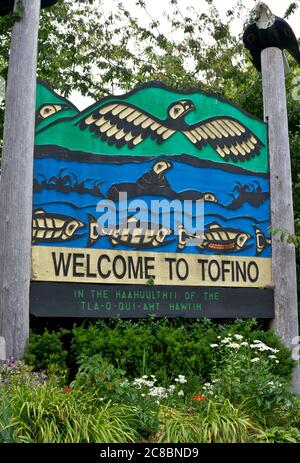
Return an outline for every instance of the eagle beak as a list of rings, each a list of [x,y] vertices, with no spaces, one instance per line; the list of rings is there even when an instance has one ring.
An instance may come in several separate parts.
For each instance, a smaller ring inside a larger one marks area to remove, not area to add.
[[[189,100],[184,102],[184,114],[186,114],[191,111],[195,110],[195,106],[193,102]]]
[[[260,3],[258,3],[255,8],[256,15],[256,19],[257,21],[260,17],[263,9],[263,5]]]
[[[195,105],[192,103],[188,103],[185,107],[186,110],[194,110],[195,109]]]

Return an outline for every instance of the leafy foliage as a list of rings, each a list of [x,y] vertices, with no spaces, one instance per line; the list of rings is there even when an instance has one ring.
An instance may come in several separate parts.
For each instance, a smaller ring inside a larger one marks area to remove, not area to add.
[[[300,443],[300,434],[299,429],[292,427],[287,428],[276,426],[272,427],[274,428],[269,428],[255,437],[255,442],[264,443]]]
[[[38,370],[46,370],[51,366],[52,373],[57,369],[62,375],[62,371],[68,372],[66,360],[69,351],[65,350],[62,338],[69,333],[64,329],[60,329],[56,331],[49,332],[46,328],[42,334],[31,332],[29,344],[24,357],[25,362],[33,366]]]
[[[206,383],[203,388],[208,397],[214,397],[228,399],[233,405],[241,408],[246,411],[253,420],[261,424],[270,426],[276,423],[279,415],[287,414],[289,409],[294,404],[290,401],[292,396],[289,392],[289,384],[284,378],[276,376],[272,371],[273,355],[265,355],[257,350],[253,350],[249,347],[239,347],[238,350],[234,347],[237,343],[231,342],[221,348],[222,352],[222,361],[214,369],[212,375],[212,383]],[[260,346],[266,346],[264,343]]]
[[[216,362],[216,351],[209,346],[213,343],[218,342],[218,336],[223,336],[239,334],[250,340],[259,339],[270,347],[279,350],[276,354],[279,363],[273,363],[272,372],[281,377],[290,378],[292,370],[294,364],[290,357],[290,353],[281,343],[278,337],[271,331],[264,331],[259,329],[255,320],[237,321],[233,323],[217,324],[205,319],[193,320],[160,320],[150,319],[137,321],[123,320],[99,321],[72,328],[72,332],[67,330],[51,331],[45,330],[43,334],[31,333],[27,352],[25,358],[28,363],[38,369],[62,372],[69,369],[73,378],[82,359],[100,355],[103,361],[125,371],[128,378],[134,379],[140,376],[153,374],[162,385],[167,384],[183,372],[190,377],[201,377],[204,381],[209,379],[212,369]],[[63,340],[67,337],[70,349],[66,350]]]
[[[92,391],[102,402],[103,400],[132,407],[136,417],[136,428],[143,437],[147,437],[156,431],[158,424],[157,416],[158,410],[158,406],[155,399],[131,384],[125,378],[125,372],[115,367],[102,359],[101,355],[97,354],[91,357],[80,355],[80,367],[75,379],[72,384],[72,387],[84,391]]]
[[[80,352],[90,356],[99,353],[113,365],[124,368],[129,376],[133,378],[145,374],[154,374],[163,384],[184,372],[190,376],[195,375],[207,380],[215,362],[215,352],[209,345],[216,342],[218,335],[225,336],[229,333],[238,333],[246,336],[250,339],[260,339],[269,345],[279,350],[278,355],[279,363],[274,365],[274,371],[287,378],[291,373],[293,364],[289,351],[282,346],[278,338],[271,332],[265,332],[255,329],[255,321],[238,321],[232,324],[218,325],[208,320],[200,320],[188,322],[184,321],[160,320],[134,322],[130,321],[117,321],[110,324],[99,322],[91,325],[87,328],[77,327],[73,330],[74,336],[71,343],[71,348],[75,359]]]
[[[34,372],[26,364],[10,359],[0,365],[0,442],[32,442],[49,443],[84,442],[110,443],[143,441],[152,442],[192,443],[197,442],[214,443],[249,442],[298,442],[300,425],[299,397],[288,392],[285,379],[274,374],[272,366],[278,363],[278,349],[268,346],[258,339],[250,340],[239,334],[225,335],[218,334],[217,341],[209,346],[214,355],[209,375],[212,382],[203,384],[203,380],[195,376],[187,377],[181,374],[161,386],[155,375],[146,375],[129,380],[124,371],[112,365],[98,353],[90,357],[82,353],[78,358],[79,368],[74,380],[70,385],[61,387],[62,380],[57,373],[48,377],[40,372]],[[244,331],[254,334],[248,322],[244,327]],[[236,323],[230,327],[236,329]]]

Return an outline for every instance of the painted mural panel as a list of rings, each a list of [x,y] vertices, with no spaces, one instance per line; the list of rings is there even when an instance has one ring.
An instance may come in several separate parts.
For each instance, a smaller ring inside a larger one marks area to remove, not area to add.
[[[265,123],[250,115],[223,98],[194,89],[181,91],[170,88],[159,82],[150,82],[124,95],[107,97],[81,112],[71,103],[58,95],[44,82],[37,82],[37,101],[34,178],[32,279],[36,281],[123,284],[145,284],[151,281],[158,285],[241,287],[265,287],[271,283],[270,196],[267,127]],[[108,226],[103,219],[113,215],[117,220]],[[195,229],[195,223],[202,223],[202,230]]]

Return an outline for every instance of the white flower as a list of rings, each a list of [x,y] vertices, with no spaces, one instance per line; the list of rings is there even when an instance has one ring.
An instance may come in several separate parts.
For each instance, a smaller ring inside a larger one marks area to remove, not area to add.
[[[218,344],[210,344],[210,347],[213,348],[218,347]]]
[[[238,340],[242,340],[243,338],[243,336],[238,334],[235,334],[234,337]]]
[[[211,383],[208,382],[203,384],[205,385],[203,386],[208,387],[212,387]]]
[[[263,352],[264,351],[269,351],[270,349],[269,347],[262,343],[263,344],[257,345],[258,350]]]
[[[149,391],[148,395],[152,397],[164,398],[168,397],[168,394],[165,388],[161,387],[155,387]]]
[[[145,375],[141,378],[136,378],[132,383],[132,385],[138,387],[136,388],[141,389],[142,386],[146,386],[150,388],[152,388],[153,387],[156,380],[157,379],[155,379],[151,381],[146,379],[148,377]]]
[[[259,340],[253,340],[253,343],[260,343],[263,341]]]
[[[268,351],[272,350],[272,349],[262,342],[256,342],[255,344],[251,344],[249,348],[256,349],[262,352],[264,351]],[[254,340],[253,342],[255,342]]]
[[[219,379],[214,379],[213,378],[212,383],[216,383],[220,381]]]
[[[181,389],[178,393],[178,395],[179,397],[184,396],[184,393]]]
[[[179,383],[183,384],[187,383],[187,381],[184,375],[178,375],[178,378],[175,378],[175,382],[179,382]]]
[[[174,385],[170,385],[168,389],[171,393],[172,392],[174,391],[176,386]]]
[[[144,397],[147,395],[143,393],[142,392],[141,396]]]
[[[150,388],[154,386],[154,381],[146,381],[145,384],[147,386]]]
[[[240,344],[233,342],[229,343],[228,346],[229,348],[238,349],[240,348]]]
[[[239,345],[244,346],[248,346],[249,345],[248,342],[244,341]]]
[[[255,363],[260,361],[260,358],[257,357],[250,360],[252,361],[250,362]]]
[[[221,336],[217,336],[217,339],[221,339]]]
[[[277,360],[274,361],[278,364],[280,362]]]
[[[268,355],[268,358],[272,359],[276,359],[276,355]]]
[[[269,385],[273,386],[274,384],[274,382],[273,381],[269,381],[268,384]]]
[[[132,383],[133,386],[137,386],[138,388],[142,388],[140,387],[144,384],[144,380],[141,378],[136,378]]]
[[[220,341],[223,343],[231,343],[231,338],[229,337],[227,337],[222,340]]]

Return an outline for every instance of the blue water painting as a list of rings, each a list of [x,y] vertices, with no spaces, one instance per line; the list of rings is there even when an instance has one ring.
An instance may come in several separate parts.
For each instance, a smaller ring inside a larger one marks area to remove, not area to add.
[[[213,250],[207,247],[200,249],[196,246],[186,246],[180,251],[184,254],[195,254],[253,256],[257,256],[257,241],[256,234],[258,229],[268,240],[270,223],[269,177],[259,174],[250,174],[213,166],[195,166],[172,159],[162,158],[169,166],[164,179],[164,189],[160,190],[159,183],[156,191],[151,189],[152,194],[142,194],[128,199],[129,203],[138,200],[145,203],[137,212],[140,220],[147,223],[151,220],[162,226],[166,225],[164,214],[149,214],[150,206],[155,201],[175,201],[175,208],[167,218],[167,222],[172,231],[162,247],[147,249],[156,252],[177,252],[178,240],[177,232],[178,226],[182,225],[187,233],[191,232],[190,228],[199,222],[206,232],[211,224],[216,223],[223,229],[232,229],[250,234],[246,246],[239,250],[228,252]],[[131,185],[136,185],[141,176],[150,172],[155,161],[119,163],[121,162],[94,163],[58,160],[49,157],[35,160],[34,169],[34,211],[41,210],[48,214],[58,214],[79,220],[85,225],[77,232],[78,237],[69,241],[47,242],[38,242],[44,246],[57,246],[79,248],[87,248],[90,241],[89,224],[93,216],[97,221],[105,211],[99,212],[100,205],[111,204],[110,193],[113,189],[122,191],[122,184]],[[109,237],[101,236],[90,246],[95,249],[108,249],[123,250],[138,249],[133,246],[122,244],[113,245]],[[124,201],[113,201],[118,217],[134,215],[134,211],[128,212]],[[202,199],[209,198],[197,206],[195,200],[190,206],[187,216],[182,214],[182,208],[186,205],[183,199],[196,198]],[[265,243],[264,249],[260,252],[259,257],[271,257],[271,247]],[[168,192],[169,197],[159,191]]]

